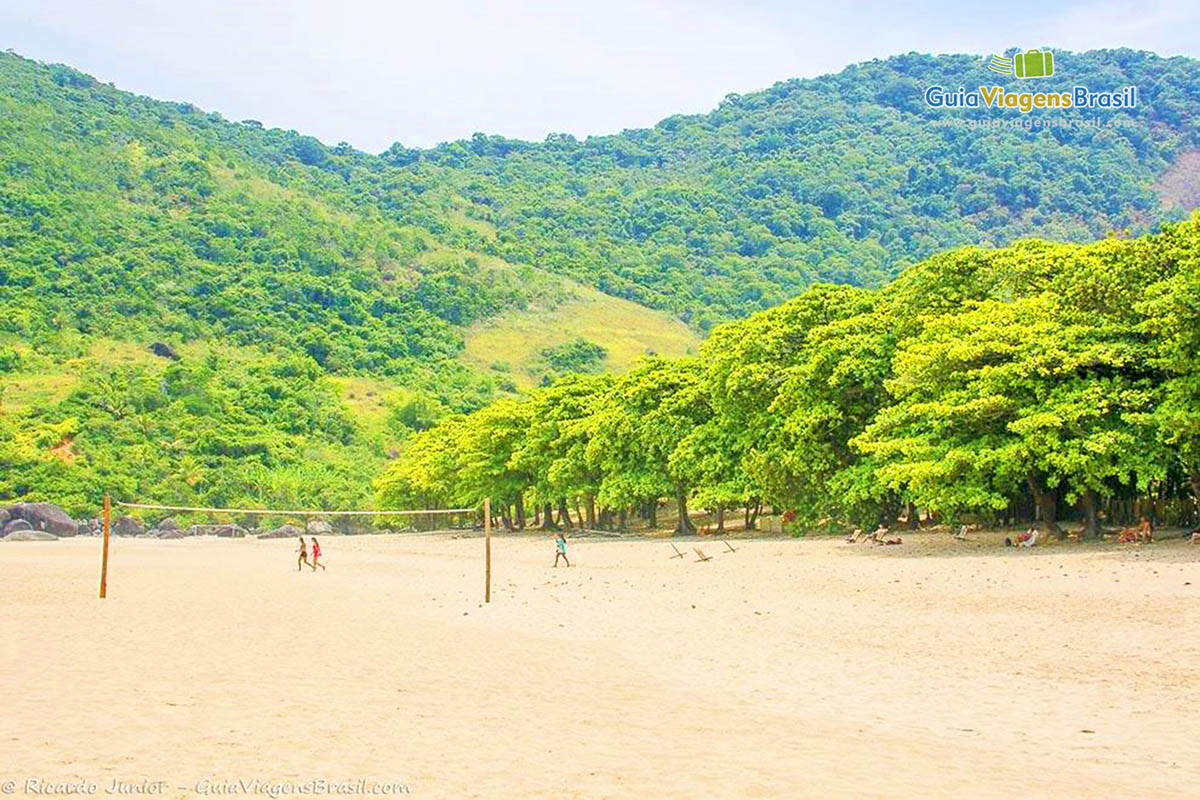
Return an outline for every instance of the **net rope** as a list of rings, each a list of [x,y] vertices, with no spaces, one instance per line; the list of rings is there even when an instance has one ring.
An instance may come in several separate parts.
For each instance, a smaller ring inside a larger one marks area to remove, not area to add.
[[[380,516],[478,513],[478,508],[427,509],[411,510],[329,510],[261,509],[199,507],[136,503],[114,500],[113,505],[125,508],[187,512],[269,515],[338,516]]]

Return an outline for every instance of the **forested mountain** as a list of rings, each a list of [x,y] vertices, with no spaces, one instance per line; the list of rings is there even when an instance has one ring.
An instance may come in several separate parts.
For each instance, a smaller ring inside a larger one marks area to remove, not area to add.
[[[367,502],[371,491],[362,475],[377,472],[408,436],[446,414],[469,411],[514,388],[506,353],[461,353],[473,326],[568,307],[580,284],[675,315],[698,331],[779,303],[816,281],[877,287],[915,261],[957,244],[1001,245],[1023,236],[1084,240],[1116,232],[1149,230],[1182,211],[1162,207],[1154,182],[1200,142],[1200,63],[1122,50],[1058,55],[1063,85],[1082,77],[1095,90],[1138,85],[1140,106],[1108,115],[1129,120],[1123,127],[973,130],[932,124],[946,114],[925,109],[920,92],[926,84],[967,85],[992,80],[978,57],[909,55],[851,67],[836,75],[793,81],[724,102],[711,114],[670,117],[653,128],[579,140],[557,134],[535,144],[482,135],[422,151],[396,145],[378,156],[170,102],[125,93],[68,67],[0,55],[0,497],[68,498],[77,510],[93,506],[98,485],[169,500],[251,504],[306,501],[329,505]],[[530,372],[603,356],[613,344],[564,330],[532,350]],[[643,338],[621,342],[622,353],[660,349],[645,316],[626,324]]]
[[[1122,50],[1059,55],[1059,73],[1036,88],[1059,92],[1083,81],[1093,91],[1139,86],[1139,106],[1127,112],[1035,112],[1028,118],[1130,120],[1129,126],[1042,129],[941,127],[933,123],[951,118],[977,121],[998,116],[989,110],[946,111],[926,108],[921,95],[925,86],[970,87],[997,83],[979,57],[910,55],[853,66],[836,75],[781,83],[764,92],[729,97],[711,114],[669,117],[653,128],[578,141],[560,135],[536,145],[480,135],[428,151],[388,150],[383,160],[405,167],[396,173],[399,207],[426,209],[464,199],[466,213],[499,227],[495,252],[585,278],[606,291],[672,310],[700,327],[777,303],[817,280],[877,286],[907,265],[945,248],[967,244],[1002,245],[1026,236],[1085,241],[1116,231],[1146,231],[1163,217],[1153,182],[1177,157],[1200,144],[1200,62]]]

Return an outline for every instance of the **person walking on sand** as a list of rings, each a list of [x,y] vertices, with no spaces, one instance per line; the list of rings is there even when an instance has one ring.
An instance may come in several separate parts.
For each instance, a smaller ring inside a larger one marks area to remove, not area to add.
[[[301,535],[299,538],[300,545],[298,551],[298,571],[302,570],[302,565],[311,565],[308,559],[308,555],[306,543],[303,537]]]
[[[556,535],[555,539],[556,551],[554,566],[556,569],[560,558],[565,562],[567,567],[570,567],[570,563],[567,557],[567,546],[564,534],[560,531]]]
[[[322,570],[326,569],[325,565],[319,563],[319,558],[321,554],[320,545],[315,537],[310,537],[312,545],[312,569],[314,573],[319,566]]]

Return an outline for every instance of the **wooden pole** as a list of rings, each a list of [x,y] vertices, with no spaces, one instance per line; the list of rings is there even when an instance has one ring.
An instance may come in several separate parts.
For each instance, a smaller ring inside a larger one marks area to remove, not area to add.
[[[490,498],[485,498],[484,505],[485,553],[485,603],[490,603],[491,563],[491,507]]]
[[[110,496],[105,494],[103,504],[103,530],[102,563],[99,596],[102,599],[106,597],[107,583],[107,572],[109,548],[111,505],[111,500]]]

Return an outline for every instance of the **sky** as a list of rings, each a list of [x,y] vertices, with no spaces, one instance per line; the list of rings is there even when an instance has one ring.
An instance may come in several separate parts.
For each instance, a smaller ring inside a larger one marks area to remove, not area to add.
[[[727,94],[757,91],[785,79],[837,72],[849,64],[908,52],[989,54],[1013,48],[1046,47],[1073,50],[1126,46],[1169,55],[1200,56],[1200,4],[1197,0],[945,2],[844,2],[796,0],[543,2],[500,2],[377,0],[0,0],[0,47],[40,61],[65,63],[123,89],[165,100],[186,101],[234,120],[255,119],[267,126],[294,129],[332,145],[342,141],[375,153],[396,143],[424,147],[482,132],[535,141],[555,131],[585,137],[652,125],[669,115],[711,111]]]

